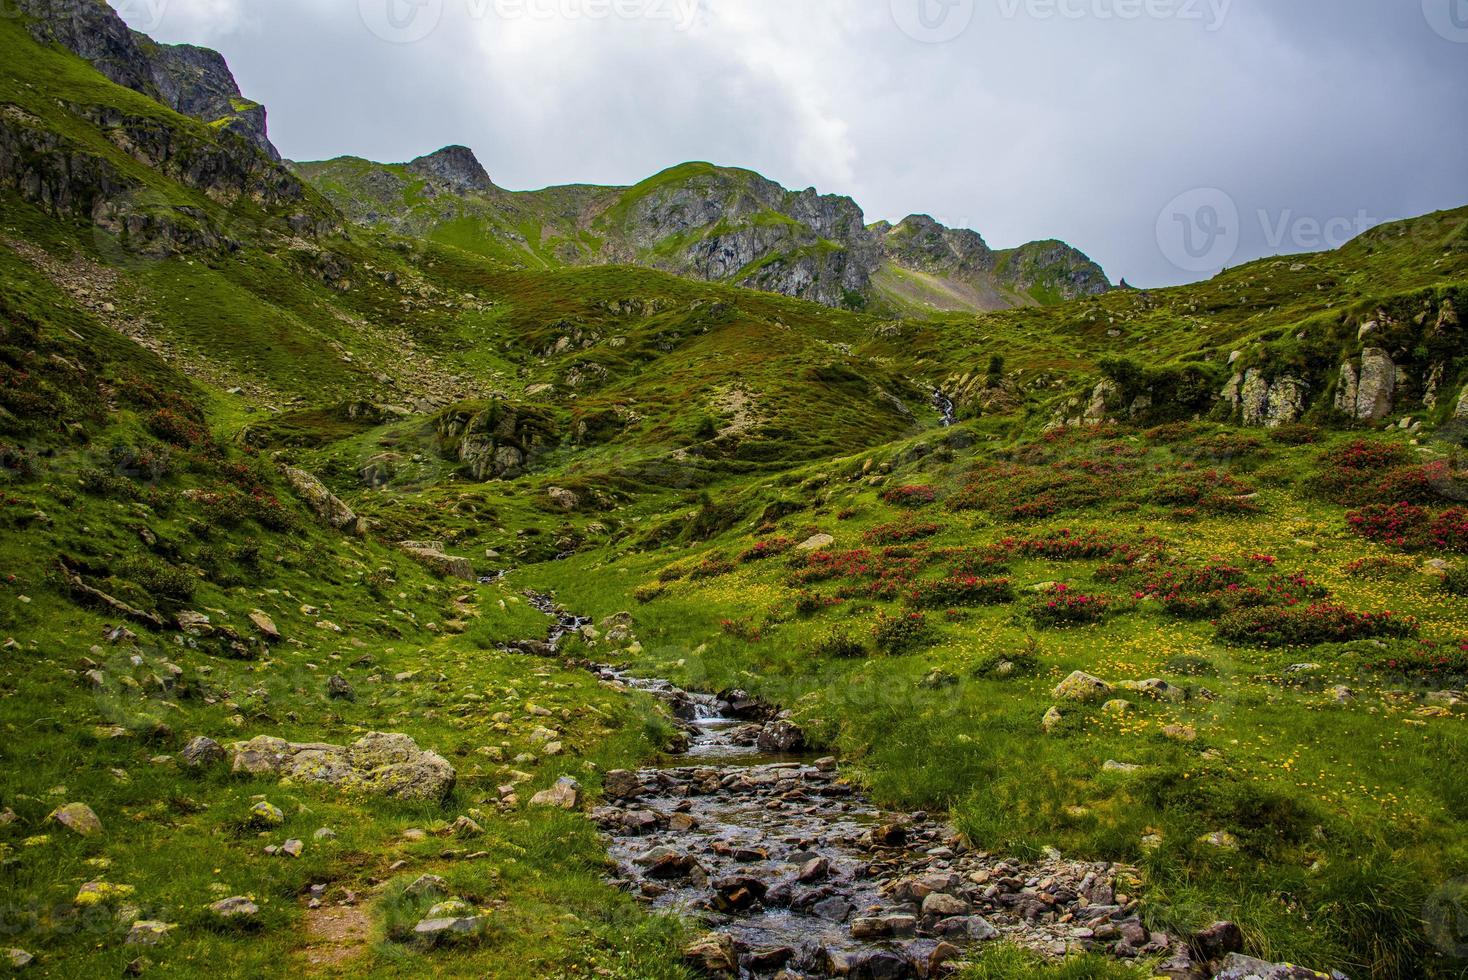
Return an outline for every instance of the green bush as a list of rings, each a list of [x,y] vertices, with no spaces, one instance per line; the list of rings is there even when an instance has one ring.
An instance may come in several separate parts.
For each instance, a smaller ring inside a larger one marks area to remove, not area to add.
[[[866,656],[868,651],[864,642],[852,634],[848,629],[832,626],[819,633],[811,642],[810,651],[814,656],[825,658],[854,658]]]

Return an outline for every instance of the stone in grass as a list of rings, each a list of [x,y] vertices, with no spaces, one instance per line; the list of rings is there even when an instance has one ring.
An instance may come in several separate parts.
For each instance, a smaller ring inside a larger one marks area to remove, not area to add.
[[[1077,670],[1060,683],[1053,692],[1055,697],[1063,700],[1082,701],[1097,700],[1110,694],[1113,686],[1099,678],[1082,671]]]
[[[1041,724],[1042,730],[1047,733],[1052,733],[1061,725],[1064,719],[1062,714],[1057,706],[1052,706],[1045,714],[1042,719]]]
[[[91,836],[101,832],[103,828],[100,820],[92,809],[83,803],[68,803],[52,812],[48,818],[81,836]]]
[[[1215,975],[1214,980],[1325,980],[1344,979],[1342,974],[1335,972],[1328,974],[1289,964],[1273,964],[1237,953],[1229,953],[1220,970]]]
[[[473,915],[454,917],[426,918],[414,927],[414,937],[430,942],[450,942],[466,940],[479,936],[484,930],[486,920],[484,916]]]
[[[186,765],[192,768],[203,768],[223,762],[225,758],[225,752],[218,742],[208,737],[200,736],[193,739],[181,750],[180,755]]]
[[[140,920],[133,923],[125,940],[125,945],[159,945],[177,928],[176,924],[172,924],[154,920]]]
[[[13,970],[22,970],[33,964],[35,959],[33,955],[21,948],[9,948],[4,952],[3,961]]]
[[[249,814],[250,824],[259,827],[274,827],[282,825],[285,819],[283,812],[277,807],[265,800],[261,800],[252,805]]]
[[[327,685],[327,693],[329,698],[334,700],[355,701],[356,697],[354,690],[348,681],[339,674],[334,674],[329,679]]]
[[[116,884],[104,881],[89,881],[81,885],[73,903],[81,909],[115,902],[133,895],[136,890],[132,885]]]
[[[461,918],[476,915],[475,909],[468,903],[460,899],[451,899],[436,904],[429,909],[424,918],[428,919]]]
[[[405,894],[415,897],[430,895],[444,895],[447,891],[447,881],[438,875],[425,874],[413,881],[405,890]]]
[[[531,805],[552,807],[567,810],[575,810],[580,802],[580,783],[571,776],[562,776],[555,785],[534,795],[530,801]]]
[[[251,921],[258,915],[259,909],[258,905],[245,896],[233,896],[213,903],[208,907],[211,914],[219,921],[233,923],[239,923]]]
[[[303,852],[304,848],[304,842],[298,839],[291,839],[284,842],[280,849],[280,853],[293,858],[299,858]]]

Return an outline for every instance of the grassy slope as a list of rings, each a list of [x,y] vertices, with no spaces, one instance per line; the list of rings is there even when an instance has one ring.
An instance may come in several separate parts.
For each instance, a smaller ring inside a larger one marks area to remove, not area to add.
[[[1118,348],[1166,363],[1242,350],[1261,367],[1335,357],[1354,340],[1347,318],[1466,281],[1462,211],[1379,231],[1337,253],[1255,263],[1194,287],[902,326],[628,267],[531,271],[484,258],[487,249],[368,235],[327,245],[349,268],[347,281],[323,279],[321,250],[260,239],[233,257],[136,261],[107,239],[4,199],[5,234],[122,274],[113,298],[123,313],[146,316],[195,383],[113,333],[10,248],[0,248],[7,324],[34,322],[47,347],[125,393],[145,382],[185,392],[224,440],[295,402],[280,424],[304,437],[286,456],[308,463],[382,527],[383,538],[445,537],[459,553],[537,561],[561,537],[584,542],[573,560],[527,568],[502,585],[456,589],[434,582],[381,542],[350,542],[317,528],[296,506],[288,533],[246,523],[217,531],[181,491],[227,483],[223,461],[186,452],[155,493],[114,479],[87,493],[77,481],[114,443],[156,448],[147,406],[127,397],[77,402],[83,443],[7,426],[6,441],[40,451],[35,473],[12,474],[6,489],[2,633],[21,645],[3,653],[4,804],[22,819],[1,831],[7,906],[34,912],[20,938],[57,977],[114,972],[137,952],[118,945],[123,926],[68,911],[76,885],[94,877],[137,884],[139,911],[188,923],[179,944],[151,957],[179,976],[206,960],[239,974],[309,952],[298,895],[317,880],[364,892],[401,856],[413,861],[397,880],[434,869],[495,911],[500,927],[481,949],[440,954],[380,941],[341,971],[417,975],[452,968],[505,976],[610,970],[615,977],[677,975],[669,932],[600,884],[597,845],[579,820],[488,809],[505,768],[473,749],[529,750],[528,700],[567,712],[568,760],[538,767],[534,785],[638,758],[661,737],[647,706],[604,693],[579,675],[483,648],[542,628],[515,595],[529,583],[555,588],[570,605],[601,615],[632,607],[645,645],[638,667],[713,687],[736,682],[789,703],[884,801],[949,808],[975,841],[1024,853],[1045,846],[1142,862],[1155,923],[1173,929],[1232,914],[1246,925],[1254,951],[1387,977],[1437,970],[1415,920],[1426,892],[1464,871],[1461,717],[1424,716],[1387,692],[1406,685],[1364,668],[1379,652],[1362,646],[1274,652],[1220,645],[1208,624],[1175,620],[1146,603],[1095,629],[1037,631],[1013,606],[972,610],[910,656],[830,659],[811,647],[833,625],[860,636],[890,600],[856,599],[807,620],[795,616],[783,559],[696,580],[676,576],[662,596],[638,605],[633,588],[766,536],[830,530],[844,547],[898,513],[875,496],[884,486],[925,481],[947,496],[998,449],[1029,450],[1054,401]],[[1465,635],[1461,602],[1413,570],[1400,581],[1366,582],[1343,571],[1349,561],[1388,552],[1344,533],[1343,508],[1313,499],[1302,485],[1322,447],[1266,443],[1207,456],[1262,489],[1261,514],[1190,516],[1159,506],[1141,475],[1105,499],[1036,523],[984,511],[934,511],[942,544],[966,547],[1065,525],[1160,536],[1183,562],[1269,552],[1357,608],[1414,613],[1433,643]],[[347,739],[365,729],[402,730],[451,755],[465,778],[448,807],[426,811],[217,776],[193,777],[147,761],[199,733]],[[564,444],[524,481],[472,485],[437,457],[424,417],[379,428],[344,427],[333,406],[350,399],[503,391],[515,398],[550,383],[549,407],[567,420],[620,409],[636,419],[612,443]],[[146,589],[164,567],[196,579],[191,605],[238,626],[252,608],[267,609],[292,641],[261,661],[238,661],[145,634],[140,669],[99,638],[107,618],[73,604],[50,571],[58,551],[84,558],[124,596],[175,608]],[[212,205],[139,167],[23,84],[56,77],[73,100],[171,116],[56,53],[40,53],[0,21],[9,53],[0,91],[177,202]],[[1121,724],[1083,707],[1054,738],[1037,732],[1053,683],[1076,666],[1116,679],[1159,675],[1222,695],[1214,703],[1149,704]],[[922,383],[980,370],[993,352],[1004,356],[1021,405],[935,437]],[[441,862],[442,840],[406,846],[396,836],[404,826],[439,827],[471,808],[484,809],[483,861]],[[288,809],[287,834],[308,838],[305,860],[266,859],[240,819],[254,792]],[[194,924],[199,907],[227,891],[267,899],[261,935],[218,934]],[[1103,460],[1122,448],[1176,476],[1200,449],[1126,433],[1070,449]],[[388,445],[416,449],[424,468],[384,493],[358,489],[355,468]],[[1060,579],[1126,596],[1124,587],[1092,583],[1095,564],[1024,560],[1008,569],[1019,585]],[[80,842],[42,822],[53,805],[85,798],[109,828],[103,838]],[[1037,669],[1010,681],[974,675],[992,656],[1024,653],[1033,635]],[[556,484],[603,497],[601,509],[554,513],[543,491]],[[407,916],[391,886],[366,904],[377,937]],[[184,668],[184,694],[147,691],[164,656]],[[340,669],[359,690],[357,703],[326,702],[323,675]],[[78,681],[80,655],[107,664],[109,685],[94,693]],[[1217,829],[1237,835],[1241,851],[1219,853],[1194,839]],[[226,448],[223,460],[247,462],[287,502],[270,465]],[[34,341],[9,332],[0,348],[22,368]],[[1172,721],[1194,725],[1200,740],[1182,745],[1157,734]],[[1039,974],[997,953],[984,976]],[[1107,757],[1147,765],[1136,777],[1097,772]],[[570,368],[604,367],[602,382],[571,389]],[[1286,686],[1281,668],[1308,659],[1322,666]],[[1339,680],[1361,699],[1344,709],[1325,694]],[[316,605],[344,634],[318,628],[300,605]],[[937,667],[959,683],[934,690],[921,682]],[[589,343],[550,355],[557,338],[579,333]],[[323,823],[342,835],[333,846],[308,840]],[[251,538],[263,548],[260,568],[240,561]],[[425,628],[462,619],[466,634]]]

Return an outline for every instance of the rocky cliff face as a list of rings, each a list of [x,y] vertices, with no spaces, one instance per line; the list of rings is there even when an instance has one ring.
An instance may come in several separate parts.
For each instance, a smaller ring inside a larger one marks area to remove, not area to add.
[[[340,230],[341,217],[282,165],[265,135],[264,110],[242,99],[222,57],[204,48],[159,45],[131,30],[101,0],[19,0],[29,32],[41,45],[57,45],[89,61],[105,77],[206,125],[145,109],[99,77],[91,89],[74,85],[67,100],[25,99],[0,107],[0,182],[54,214],[92,222],[136,252],[159,254],[198,249],[235,248],[238,241],[274,231],[295,236],[319,237]],[[32,91],[61,55],[34,49],[13,66]],[[170,189],[158,186],[149,172],[175,183]]]
[[[408,172],[426,180],[431,188],[440,192],[455,194],[486,193],[498,190],[472,151],[462,146],[450,146],[410,162],[405,166]]]
[[[58,43],[89,62],[111,81],[155,99],[176,111],[210,124],[221,123],[278,162],[281,158],[267,137],[265,107],[244,98],[223,57],[217,52],[192,45],[162,45],[131,29],[102,0],[16,0],[20,11],[30,19],[29,30],[38,41]]]

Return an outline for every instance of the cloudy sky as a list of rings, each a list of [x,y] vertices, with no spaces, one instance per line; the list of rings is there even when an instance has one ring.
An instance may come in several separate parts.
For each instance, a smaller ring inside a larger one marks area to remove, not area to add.
[[[1334,246],[1373,223],[1468,203],[1468,0],[110,0],[131,25],[162,40],[209,45],[225,53],[247,95],[268,105],[273,142],[290,158],[305,160],[348,154],[399,162],[454,142],[471,146],[499,185],[518,190],[568,182],[631,183],[685,159],[753,168],[786,185],[852,195],[872,220],[920,212],[979,231],[997,248],[1047,236],[1065,239],[1101,262],[1112,278],[1149,286],[1189,281],[1256,256]]]

